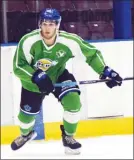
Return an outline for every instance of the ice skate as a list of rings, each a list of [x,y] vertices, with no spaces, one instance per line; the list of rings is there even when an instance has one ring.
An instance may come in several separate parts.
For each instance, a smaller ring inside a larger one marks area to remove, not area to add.
[[[16,138],[11,144],[11,146],[12,150],[16,150],[22,147],[25,143],[34,139],[37,135],[38,134],[34,131],[32,131],[26,136],[22,136],[22,135]]]
[[[65,154],[76,155],[76,154],[80,154],[81,144],[78,142],[71,136],[66,135],[64,128],[63,124],[62,126],[61,124],[60,128],[62,132],[62,141],[65,148]]]

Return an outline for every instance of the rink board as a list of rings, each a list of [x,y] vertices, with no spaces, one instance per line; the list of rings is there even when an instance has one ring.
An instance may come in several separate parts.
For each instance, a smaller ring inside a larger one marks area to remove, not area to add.
[[[80,121],[80,124],[79,122],[77,132],[75,136],[75,137],[80,138],[84,138],[96,136],[115,135],[129,134],[133,134],[133,117],[125,117],[123,118],[119,118],[103,119],[99,119]],[[9,144],[19,135],[20,135],[19,127],[17,126],[2,126],[1,129],[1,144]],[[57,140],[61,138],[60,126],[61,122],[53,122],[51,123],[47,123],[44,125],[45,131],[45,140]]]

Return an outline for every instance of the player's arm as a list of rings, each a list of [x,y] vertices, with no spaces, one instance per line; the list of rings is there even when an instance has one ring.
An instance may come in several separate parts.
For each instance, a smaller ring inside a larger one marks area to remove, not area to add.
[[[27,53],[25,52],[26,48],[25,49],[23,45],[24,43],[20,40],[19,44],[18,45],[14,56],[13,63],[13,69],[16,76],[22,80],[27,82],[31,82],[32,84],[31,78],[33,74],[35,71],[30,65],[32,59],[32,55],[31,57],[30,53]]]
[[[107,77],[112,79],[111,81],[106,83],[109,88],[113,88],[115,86],[120,86],[122,83],[122,79],[118,73],[109,67],[105,65],[104,59],[100,51],[92,45],[80,38],[79,39],[79,44],[82,51],[82,52],[86,58],[86,62],[100,75],[100,79],[106,79]]]
[[[85,41],[79,37],[79,42],[78,42],[81,49],[83,55],[85,56],[86,60],[86,61],[88,64],[89,65],[93,68],[93,70],[99,74],[101,74],[103,71],[106,65],[104,61],[104,59],[100,51],[94,46]]]
[[[30,66],[33,57],[31,53],[33,48],[29,49],[29,44],[25,43],[24,45],[24,43],[20,41],[18,47],[17,47],[13,62],[13,67],[15,75],[21,79],[19,80],[22,80],[31,83],[35,83],[38,87],[40,91],[40,92],[44,92],[44,93],[48,94],[54,90],[54,88],[52,82],[45,72],[41,71],[43,70],[37,69],[36,71]]]

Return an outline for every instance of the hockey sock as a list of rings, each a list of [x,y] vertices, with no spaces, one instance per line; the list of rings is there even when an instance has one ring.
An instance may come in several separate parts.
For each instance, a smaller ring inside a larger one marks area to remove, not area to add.
[[[21,111],[20,110],[18,117],[20,124],[20,130],[22,135],[26,135],[30,133],[32,130],[35,123],[35,114],[34,116],[32,115],[26,114]]]
[[[63,123],[65,131],[67,135],[74,135],[76,131],[78,122],[80,118],[80,110],[81,106],[80,97],[78,93],[74,92],[71,92],[69,93],[63,97],[62,101],[63,109],[64,107]]]

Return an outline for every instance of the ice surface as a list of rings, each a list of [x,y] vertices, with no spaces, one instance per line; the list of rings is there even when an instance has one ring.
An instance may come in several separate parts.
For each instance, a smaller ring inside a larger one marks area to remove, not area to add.
[[[65,155],[64,152],[64,148],[61,141],[45,141],[37,142],[33,141],[27,144],[20,149],[21,150],[13,151],[11,150],[10,145],[2,145],[1,148],[1,159],[133,159],[133,135],[125,135],[123,136],[110,136],[94,137],[86,139],[79,139],[79,141],[82,145],[81,154],[79,155]]]

